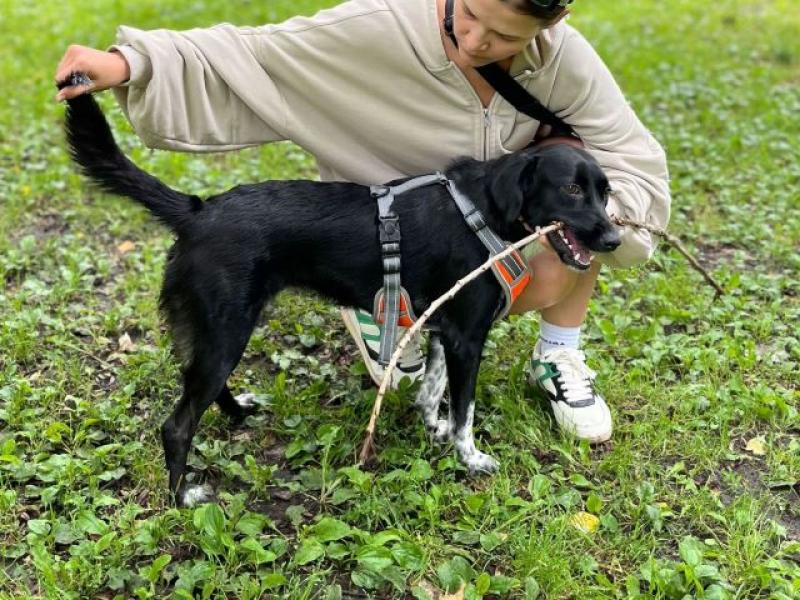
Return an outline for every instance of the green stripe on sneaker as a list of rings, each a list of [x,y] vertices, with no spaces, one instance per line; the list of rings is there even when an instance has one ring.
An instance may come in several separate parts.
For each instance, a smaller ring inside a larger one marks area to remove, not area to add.
[[[364,311],[358,310],[356,313],[357,320],[359,324],[359,329],[361,337],[366,341],[379,342],[381,338],[381,329],[379,325],[373,321],[372,316]],[[368,333],[368,329],[373,331]]]
[[[536,367],[542,367],[544,371],[537,379],[540,383],[559,375],[559,372],[551,363],[543,361],[535,360],[533,362],[533,369],[535,373]]]
[[[356,312],[356,316],[359,322],[366,324],[376,325],[372,318],[372,316],[364,311],[359,310],[354,312]]]

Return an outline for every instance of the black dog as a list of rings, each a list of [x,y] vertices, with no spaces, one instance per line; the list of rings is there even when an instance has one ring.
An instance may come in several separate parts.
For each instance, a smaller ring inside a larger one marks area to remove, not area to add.
[[[87,176],[105,190],[137,200],[178,235],[169,255],[160,301],[183,365],[184,394],[161,429],[171,489],[181,505],[204,499],[206,491],[201,486],[187,486],[184,478],[191,441],[203,412],[215,401],[226,414],[241,418],[251,407],[233,397],[225,382],[240,359],[265,303],[286,286],[312,289],[339,304],[372,310],[375,291],[382,286],[382,267],[377,234],[377,207],[368,187],[356,184],[303,181],[275,181],[239,186],[205,201],[173,190],[134,165],[121,153],[95,100],[86,94],[68,102],[66,126],[71,155]],[[551,234],[549,240],[565,264],[580,269],[588,268],[592,251],[611,251],[619,245],[619,235],[605,214],[609,183],[596,162],[584,151],[565,145],[554,145],[541,150],[529,149],[487,162],[459,159],[444,172],[483,213],[490,227],[505,240],[517,240],[527,235],[526,229],[560,221],[567,225],[563,233]],[[432,437],[454,441],[459,459],[474,473],[496,470],[497,461],[475,449],[472,432],[474,393],[482,348],[502,295],[497,281],[488,271],[442,307],[430,322],[435,326],[424,380],[417,401]],[[444,185],[430,185],[402,195],[394,202],[402,227],[402,279],[418,315],[458,280],[486,260],[488,251],[468,227]],[[448,421],[438,419],[438,405],[448,378],[451,396]]]

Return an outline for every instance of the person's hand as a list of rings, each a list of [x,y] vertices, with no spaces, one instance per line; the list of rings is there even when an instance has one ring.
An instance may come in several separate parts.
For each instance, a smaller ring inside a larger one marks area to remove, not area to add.
[[[56,94],[56,101],[61,101],[73,98],[82,94],[102,90],[119,85],[130,78],[130,68],[124,56],[117,52],[106,52],[78,45],[70,45],[61,60],[56,71],[55,78],[57,84],[68,79],[73,72],[81,72],[86,74],[92,82],[88,84],[64,87]]]

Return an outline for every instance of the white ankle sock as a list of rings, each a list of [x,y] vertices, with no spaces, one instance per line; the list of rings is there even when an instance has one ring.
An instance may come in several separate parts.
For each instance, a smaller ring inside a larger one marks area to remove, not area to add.
[[[580,347],[580,339],[581,327],[564,327],[551,324],[542,319],[540,323],[540,329],[539,340],[541,351],[545,351],[559,347],[565,347],[577,349]]]

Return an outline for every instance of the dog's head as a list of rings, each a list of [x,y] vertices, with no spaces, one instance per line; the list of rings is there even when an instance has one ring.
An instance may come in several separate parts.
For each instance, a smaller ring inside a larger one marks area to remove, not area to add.
[[[542,148],[529,148],[498,162],[492,170],[490,189],[493,208],[499,213],[495,216],[508,225],[519,222],[531,231],[555,221],[564,222],[564,229],[548,234],[548,240],[564,264],[576,270],[588,269],[593,258],[592,252],[611,252],[621,244],[619,233],[607,216],[606,207],[610,190],[609,183],[596,160],[584,150],[565,144],[555,144]]]

